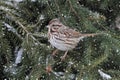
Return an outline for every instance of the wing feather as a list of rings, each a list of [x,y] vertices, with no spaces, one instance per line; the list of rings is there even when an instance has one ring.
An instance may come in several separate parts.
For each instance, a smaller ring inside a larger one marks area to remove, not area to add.
[[[62,37],[73,38],[79,38],[80,37],[80,33],[70,28],[66,27],[59,29],[59,31]]]

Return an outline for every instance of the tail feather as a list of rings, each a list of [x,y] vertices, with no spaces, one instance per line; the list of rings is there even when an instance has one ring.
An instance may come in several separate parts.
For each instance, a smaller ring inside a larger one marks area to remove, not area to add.
[[[80,37],[93,37],[97,35],[100,35],[100,33],[94,33],[92,34],[80,34]]]

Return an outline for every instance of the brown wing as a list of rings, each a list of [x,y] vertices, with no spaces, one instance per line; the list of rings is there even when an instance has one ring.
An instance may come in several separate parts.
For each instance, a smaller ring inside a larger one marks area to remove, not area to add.
[[[59,31],[61,35],[61,36],[69,38],[76,38],[80,37],[80,33],[70,28],[66,27],[62,28],[59,30]]]
[[[78,38],[83,36],[84,37],[90,37],[90,36],[94,37],[95,35],[99,35],[99,33],[95,33],[87,34],[81,34],[81,33],[74,30],[65,26],[64,25],[64,29],[63,27],[60,29],[59,30],[60,36],[66,38]]]

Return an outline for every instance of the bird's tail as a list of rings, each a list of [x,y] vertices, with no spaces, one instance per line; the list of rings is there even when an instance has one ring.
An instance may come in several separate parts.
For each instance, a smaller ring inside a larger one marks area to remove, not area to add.
[[[80,37],[93,37],[97,35],[100,35],[102,33],[93,33],[91,34],[80,34]]]

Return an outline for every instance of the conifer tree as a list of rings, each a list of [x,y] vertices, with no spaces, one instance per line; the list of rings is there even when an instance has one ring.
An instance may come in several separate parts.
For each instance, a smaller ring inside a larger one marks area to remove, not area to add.
[[[120,78],[120,41],[120,28],[119,26],[120,2],[119,0],[2,0],[0,3],[0,80],[105,80],[119,80]],[[81,40],[74,50],[69,51],[67,57],[63,62],[59,57],[65,53],[61,51],[55,57],[51,56],[52,52],[55,48],[51,47],[47,37],[47,30],[46,26],[47,26],[49,21],[55,18],[59,18],[63,24],[78,31],[82,33],[102,33],[101,35],[93,37],[89,37]],[[47,73],[46,68],[50,66],[52,71],[48,72]]]

